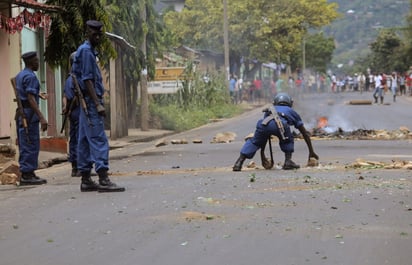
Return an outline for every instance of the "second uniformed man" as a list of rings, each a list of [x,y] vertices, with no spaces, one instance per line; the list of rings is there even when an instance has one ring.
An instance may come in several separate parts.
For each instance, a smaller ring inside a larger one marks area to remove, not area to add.
[[[77,167],[81,175],[81,191],[118,192],[124,191],[126,189],[117,185],[110,180],[108,176],[109,164],[109,143],[104,128],[105,109],[103,105],[103,98],[104,90],[101,73],[97,63],[95,47],[96,48],[100,42],[103,33],[102,29],[103,25],[100,21],[90,20],[86,22],[88,39],[77,49],[74,62],[72,67],[72,71],[75,75],[82,91],[85,100],[87,104],[87,112],[81,108],[79,120],[79,129]],[[92,180],[91,175],[93,164],[99,177],[99,182],[97,183]]]

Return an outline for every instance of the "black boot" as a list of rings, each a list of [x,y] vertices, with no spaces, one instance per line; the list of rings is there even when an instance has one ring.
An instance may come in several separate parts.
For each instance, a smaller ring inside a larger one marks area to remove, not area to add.
[[[291,160],[292,154],[290,153],[286,153],[285,156],[285,161],[283,167],[284,170],[289,170],[296,169],[300,168],[300,166],[296,164],[296,163]]]
[[[380,103],[383,104],[384,97],[382,95],[380,98]]]
[[[242,153],[236,161],[233,167],[233,171],[241,171],[242,166],[246,158]]]
[[[393,102],[396,102],[396,95],[393,95]]]
[[[36,176],[34,172],[21,172],[20,182],[20,186],[35,185],[39,185],[46,184],[47,182],[47,180],[40,178],[37,176]]]
[[[98,191],[101,192],[121,192],[125,191],[125,188],[120,186],[117,186],[115,183],[111,182],[108,176],[107,169],[101,169],[96,173],[98,173],[99,179],[99,187]]]
[[[77,168],[77,164],[76,162],[72,162],[72,166],[71,177],[79,177],[81,176]]]
[[[375,100],[374,103],[378,103],[378,97],[377,96],[373,96]]]
[[[90,175],[90,171],[86,172],[81,172],[81,184],[80,188],[81,192],[97,191],[98,190],[100,186],[95,182],[92,179]]]

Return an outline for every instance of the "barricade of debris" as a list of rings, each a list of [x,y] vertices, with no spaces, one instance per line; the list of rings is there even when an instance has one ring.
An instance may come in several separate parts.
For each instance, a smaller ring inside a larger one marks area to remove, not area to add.
[[[329,132],[323,128],[316,128],[311,131],[312,139],[320,139],[324,138],[331,139],[357,140],[403,140],[412,139],[412,134],[408,128],[404,127],[401,127],[397,130],[391,130],[393,131],[385,130],[362,129],[358,129],[353,131],[345,131],[341,128],[339,128],[333,132]],[[296,135],[297,138],[304,138],[300,135]]]

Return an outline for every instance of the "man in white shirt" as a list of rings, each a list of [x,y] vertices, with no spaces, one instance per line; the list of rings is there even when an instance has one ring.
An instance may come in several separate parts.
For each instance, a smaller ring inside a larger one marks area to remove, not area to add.
[[[373,92],[373,96],[375,100],[374,104],[375,103],[378,103],[378,95],[380,98],[380,103],[383,104],[383,89],[382,78],[382,74],[377,74],[376,76],[375,74],[374,80],[375,88]]]

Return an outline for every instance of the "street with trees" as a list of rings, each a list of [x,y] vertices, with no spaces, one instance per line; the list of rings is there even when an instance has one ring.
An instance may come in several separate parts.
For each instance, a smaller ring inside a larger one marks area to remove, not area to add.
[[[223,52],[223,6],[220,0],[201,1],[197,0],[187,0],[182,11],[166,10],[159,17],[154,8],[155,0],[134,1],[130,0],[93,0],[89,1],[75,0],[47,0],[48,4],[64,6],[64,11],[52,15],[52,26],[47,41],[45,57],[48,64],[53,67],[67,65],[67,58],[84,40],[85,22],[89,19],[96,19],[103,22],[106,30],[123,37],[136,49],[132,52],[127,52],[122,59],[124,66],[124,75],[130,101],[128,104],[133,120],[128,124],[138,126],[135,116],[143,116],[146,108],[140,108],[145,102],[138,102],[138,89],[143,77],[142,70],[147,70],[149,80],[154,78],[156,56],[162,58],[162,53],[180,45],[186,45],[193,48]],[[329,24],[339,16],[336,4],[323,0],[299,0],[295,1],[283,0],[274,1],[268,0],[239,0],[229,1],[228,16],[230,52],[230,64],[233,70],[243,62],[246,64],[244,77],[254,73],[261,63],[274,61],[285,63],[294,69],[302,65],[302,49],[305,48],[307,56],[306,65],[321,71],[325,69],[333,51],[332,39],[319,33],[322,27]],[[183,90],[194,94],[182,94],[150,97],[153,103],[165,102],[165,98],[179,97],[185,99],[211,98],[210,89],[201,89],[195,90],[193,84],[206,88],[211,85],[191,80],[192,84]],[[217,75],[213,80],[216,96],[222,99],[217,101],[205,100],[205,108],[210,108],[210,102],[217,102],[221,104],[230,103],[225,96],[225,81]],[[103,66],[108,64],[108,59],[118,56],[107,38],[99,49],[99,59]],[[187,109],[187,106],[194,106],[205,113],[199,105],[186,102],[182,105],[193,116],[193,109]],[[221,113],[211,113],[219,117],[229,114],[223,106]],[[258,62],[249,68],[248,62]],[[168,102],[182,102],[170,98]],[[206,94],[196,95],[202,90]],[[302,47],[303,39],[306,44]],[[216,83],[219,79],[223,83]]]
[[[290,63],[291,57],[301,51],[302,41],[311,30],[319,30],[323,26],[327,25],[339,16],[336,10],[336,4],[323,0],[300,0],[296,1],[282,0],[275,1],[267,0],[240,0],[236,1],[228,1],[228,15],[230,54],[230,63],[232,67],[240,64],[241,58],[248,60],[256,60],[260,62],[268,62],[272,61]],[[196,0],[187,0],[184,9],[180,12],[169,12],[164,15],[164,21],[167,28],[176,35],[178,43],[197,48],[208,49],[223,52],[223,7],[221,1],[217,0],[206,1]]]

